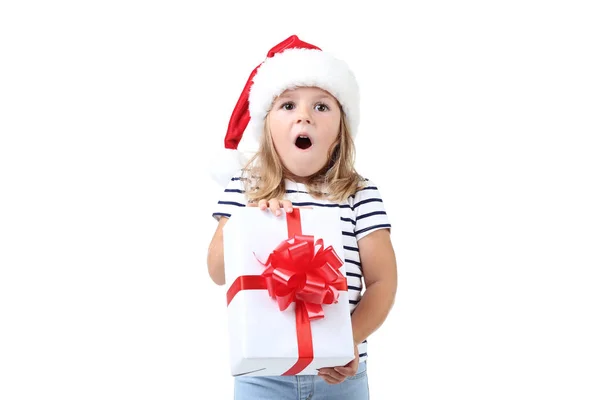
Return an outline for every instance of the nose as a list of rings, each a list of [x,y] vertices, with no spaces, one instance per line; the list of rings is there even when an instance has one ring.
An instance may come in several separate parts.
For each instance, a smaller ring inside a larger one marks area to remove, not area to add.
[[[298,118],[297,123],[300,124],[302,123],[311,124],[311,120],[307,117],[300,117],[302,118]]]
[[[306,106],[298,106],[297,109],[297,123],[300,124],[302,123],[311,124],[311,121],[310,114],[308,111]]]

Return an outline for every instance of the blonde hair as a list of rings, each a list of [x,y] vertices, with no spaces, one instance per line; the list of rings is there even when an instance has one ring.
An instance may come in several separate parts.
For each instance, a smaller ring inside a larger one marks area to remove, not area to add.
[[[342,202],[355,193],[361,186],[364,180],[356,171],[354,167],[355,157],[355,149],[354,142],[350,134],[345,114],[341,109],[341,123],[337,138],[328,152],[328,163],[318,172],[307,178],[305,185],[308,193],[318,199],[326,199],[336,202]],[[249,201],[254,202],[264,199],[268,200],[274,198],[280,199],[284,198],[286,192],[285,179],[291,176],[281,161],[275,149],[271,134],[268,125],[266,118],[258,152],[249,161],[244,169],[242,178]]]

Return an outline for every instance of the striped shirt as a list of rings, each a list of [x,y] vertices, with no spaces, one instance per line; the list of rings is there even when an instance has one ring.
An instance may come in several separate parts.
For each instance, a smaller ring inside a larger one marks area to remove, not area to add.
[[[346,272],[351,314],[362,298],[363,286],[362,268],[358,246],[358,241],[371,233],[381,229],[391,229],[391,225],[385,210],[382,198],[378,189],[370,180],[364,178],[363,187],[345,201],[340,203],[336,203],[323,199],[316,199],[307,193],[305,185],[286,180],[286,194],[284,199],[291,201],[294,206],[322,207],[339,207],[341,216],[345,266]],[[248,200],[245,195],[244,185],[239,173],[233,177],[224,191],[212,215],[217,220],[223,217],[231,217],[238,207],[246,207]],[[367,340],[358,345],[360,362],[365,361],[367,357]]]

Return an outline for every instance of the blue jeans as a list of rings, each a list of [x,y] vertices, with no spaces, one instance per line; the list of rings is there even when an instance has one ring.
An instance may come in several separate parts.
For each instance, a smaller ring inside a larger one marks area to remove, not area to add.
[[[339,384],[329,384],[320,377],[313,375],[283,376],[242,376],[234,378],[234,400],[369,400],[369,394],[368,381],[366,367],[366,361],[360,363],[356,375],[348,378]]]

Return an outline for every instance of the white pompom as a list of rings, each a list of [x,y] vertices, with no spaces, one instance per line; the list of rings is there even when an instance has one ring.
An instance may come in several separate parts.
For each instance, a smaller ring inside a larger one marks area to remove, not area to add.
[[[239,174],[239,171],[244,167],[245,163],[244,158],[240,152],[236,150],[226,149],[223,148],[214,152],[208,167],[211,178],[223,187],[227,186],[234,175]]]
[[[263,122],[256,122],[251,120],[248,125],[238,145],[236,150],[224,148],[220,148],[214,151],[209,164],[210,175],[215,181],[223,187],[228,185],[232,177],[238,175],[256,153],[259,148],[259,143],[254,132],[258,130],[262,132],[263,126]]]

